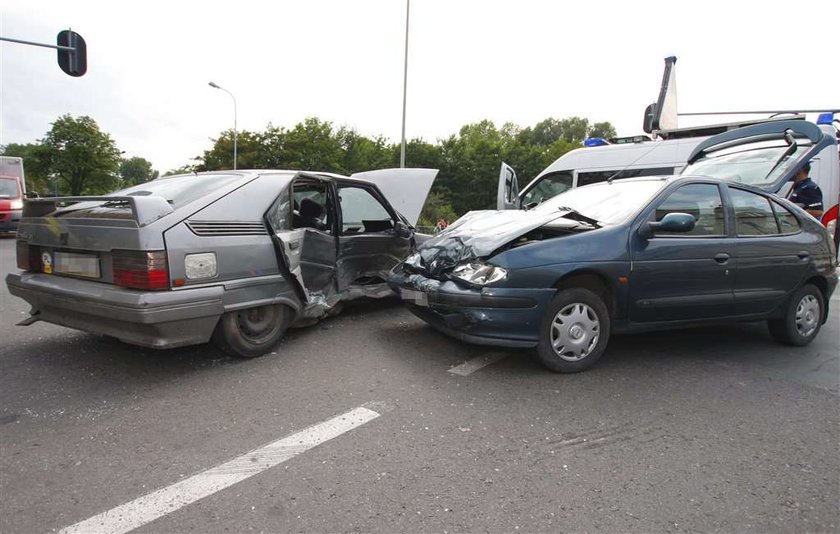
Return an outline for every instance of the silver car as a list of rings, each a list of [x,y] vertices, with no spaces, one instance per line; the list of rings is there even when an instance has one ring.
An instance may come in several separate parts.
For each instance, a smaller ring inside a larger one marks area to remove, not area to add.
[[[329,313],[336,313],[344,301],[360,297],[382,297],[392,294],[385,281],[389,270],[413,251],[417,239],[413,228],[437,171],[428,169],[385,169],[346,177],[334,174],[287,171],[228,171],[166,177],[100,197],[67,197],[30,200],[26,204],[17,235],[17,263],[22,272],[6,275],[9,291],[33,306],[23,325],[41,321],[114,337],[131,344],[157,348],[170,348],[214,341],[223,351],[238,357],[255,357],[269,350],[290,326],[310,323]]]

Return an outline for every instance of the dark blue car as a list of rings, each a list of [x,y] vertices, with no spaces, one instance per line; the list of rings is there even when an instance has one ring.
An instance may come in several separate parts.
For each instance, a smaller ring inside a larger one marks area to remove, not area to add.
[[[534,347],[541,362],[552,371],[575,372],[589,368],[602,356],[611,333],[700,325],[724,321],[767,321],[773,338],[791,345],[804,346],[816,337],[828,314],[829,299],[837,284],[837,254],[831,236],[819,222],[797,206],[768,192],[788,180],[828,140],[810,140],[789,129],[777,135],[747,132],[745,145],[731,135],[701,145],[682,176],[615,180],[568,191],[528,211],[471,211],[392,270],[389,282],[414,314],[443,332],[468,342],[509,347]],[[701,171],[714,177],[691,175]]]

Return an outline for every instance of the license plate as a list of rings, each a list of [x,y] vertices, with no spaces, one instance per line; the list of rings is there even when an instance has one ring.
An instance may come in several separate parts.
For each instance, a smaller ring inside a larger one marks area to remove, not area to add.
[[[418,306],[428,307],[428,299],[427,295],[423,292],[414,290],[406,289],[401,289],[400,294],[402,299],[413,303]]]
[[[99,259],[96,255],[61,252],[53,253],[52,272],[65,274],[89,278],[100,278],[100,270]]]

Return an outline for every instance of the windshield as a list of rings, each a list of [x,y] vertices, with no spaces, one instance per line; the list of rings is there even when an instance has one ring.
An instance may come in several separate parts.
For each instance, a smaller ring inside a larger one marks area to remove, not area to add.
[[[18,198],[20,195],[20,191],[18,183],[16,179],[0,179],[0,197],[5,198]]]
[[[665,184],[665,180],[634,180],[630,179],[608,183],[597,184],[573,189],[554,197],[534,209],[535,212],[543,212],[570,209],[589,218],[594,219],[604,224],[616,224],[621,223],[640,210]]]
[[[694,163],[689,165],[682,171],[681,175],[693,175],[720,178],[748,184],[760,187],[773,184],[796,163],[801,155],[811,148],[811,144],[801,144],[791,147],[781,140],[769,142],[757,142],[712,152]]]

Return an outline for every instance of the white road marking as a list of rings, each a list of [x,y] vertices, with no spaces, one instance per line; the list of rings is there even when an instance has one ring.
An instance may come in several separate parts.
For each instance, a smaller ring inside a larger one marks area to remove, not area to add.
[[[61,530],[59,534],[82,533],[126,533],[141,526],[288,460],[318,445],[343,434],[380,416],[376,411],[360,407],[274,442],[215,467],[75,524]]]
[[[462,376],[467,376],[480,369],[507,357],[510,353],[500,352],[492,352],[477,357],[457,366],[452,367],[447,371],[450,373]]]

